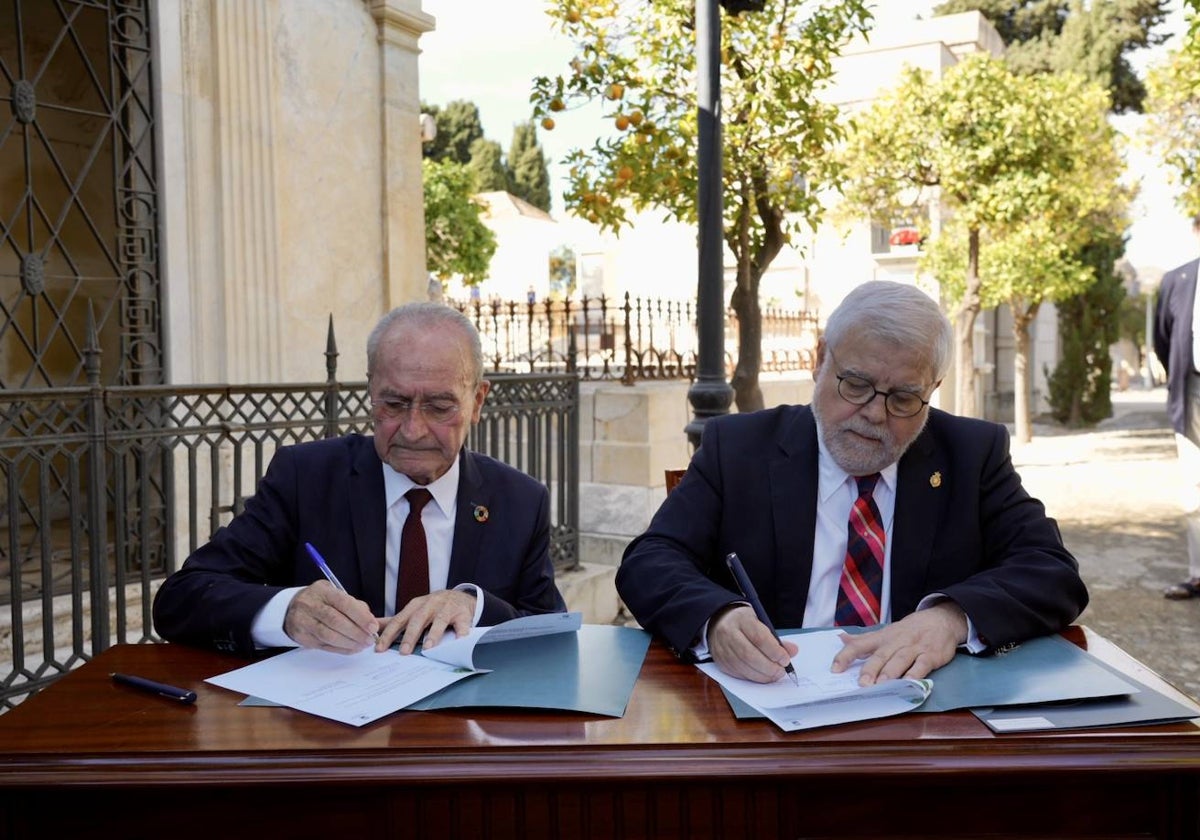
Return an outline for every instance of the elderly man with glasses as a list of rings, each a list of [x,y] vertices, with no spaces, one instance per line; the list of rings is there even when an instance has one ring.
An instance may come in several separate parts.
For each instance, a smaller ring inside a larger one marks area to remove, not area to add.
[[[246,507],[163,582],[154,602],[155,629],[165,639],[249,655],[264,648],[304,646],[351,654],[373,645],[381,651],[399,640],[401,653],[437,643],[447,628],[464,635],[473,626],[490,626],[521,615],[565,610],[549,555],[549,493],[545,486],[524,473],[465,447],[471,426],[477,422],[490,385],[484,378],[479,336],[468,318],[446,305],[421,302],[399,307],[383,317],[367,339],[368,385],[375,435],[352,435],[280,448]]]
[[[737,554],[772,623],[780,629],[849,626],[874,628],[843,636],[844,646],[831,665],[838,672],[863,659],[860,683],[900,677],[921,678],[948,662],[959,649],[981,654],[1064,628],[1080,614],[1089,599],[1075,560],[1063,545],[1057,525],[1025,490],[1011,462],[1006,428],[993,423],[959,417],[928,407],[949,366],[953,337],[951,324],[930,297],[911,285],[874,280],[856,287],[830,315],[817,351],[812,403],[709,419],[687,472],[656,513],[647,530],[628,545],[616,578],[619,592],[632,614],[688,662],[707,657],[731,675],[764,683],[780,679],[796,650],[759,620],[730,575],[724,558]]]

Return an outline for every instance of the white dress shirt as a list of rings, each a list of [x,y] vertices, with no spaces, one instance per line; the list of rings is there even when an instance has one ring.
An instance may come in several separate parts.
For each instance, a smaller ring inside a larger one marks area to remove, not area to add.
[[[457,458],[448,471],[426,487],[433,498],[421,511],[421,521],[425,531],[428,552],[430,592],[447,589],[457,505],[460,462]],[[382,467],[385,488],[386,520],[384,604],[385,617],[394,615],[397,580],[399,567],[401,534],[410,506],[404,494],[417,485],[409,478],[384,463]],[[259,612],[252,625],[251,632],[255,644],[260,648],[297,646],[284,630],[284,620],[291,601],[302,587],[292,587],[277,593]],[[472,626],[477,625],[483,611],[483,597],[476,584],[459,584],[454,589],[471,592],[477,596]]]

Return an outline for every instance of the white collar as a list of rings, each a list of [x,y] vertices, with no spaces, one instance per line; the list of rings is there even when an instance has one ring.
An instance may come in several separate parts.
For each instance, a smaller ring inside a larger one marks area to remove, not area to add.
[[[426,487],[441,511],[448,516],[456,504],[460,470],[460,458],[456,458],[448,471]],[[412,488],[419,486],[406,475],[398,472],[385,462],[382,465],[385,484],[385,496],[386,508],[389,509]]]

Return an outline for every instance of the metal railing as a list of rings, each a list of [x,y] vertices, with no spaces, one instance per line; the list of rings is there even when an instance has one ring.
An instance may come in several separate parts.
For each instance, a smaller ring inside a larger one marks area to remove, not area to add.
[[[151,619],[152,596],[162,578],[244,506],[278,446],[371,429],[365,382],[341,383],[334,378],[336,353],[327,353],[329,378],[325,383],[229,386],[100,386],[98,352],[89,352],[88,387],[0,391],[0,603],[8,606],[6,621],[0,615],[0,710],[6,710],[113,643],[155,642]],[[579,565],[578,377],[563,373],[491,374],[492,388],[467,446],[499,458],[546,483],[551,493],[551,553],[557,571]]]
[[[622,303],[616,303],[605,296],[527,301],[477,300],[447,301],[473,320],[483,340],[485,363],[491,370],[577,373],[582,380],[615,380],[631,386],[640,380],[694,379],[698,348],[695,303],[635,297],[626,292]],[[819,328],[815,313],[765,306],[762,317],[762,372],[812,370]],[[731,308],[725,318],[725,359],[727,375],[732,376],[737,356],[738,318]]]

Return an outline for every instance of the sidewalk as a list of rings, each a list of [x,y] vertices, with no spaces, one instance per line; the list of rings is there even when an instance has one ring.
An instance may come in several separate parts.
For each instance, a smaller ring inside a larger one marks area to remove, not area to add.
[[[1178,481],[1174,439],[1165,412],[1166,391],[1162,388],[1128,391],[1113,394],[1114,417],[1082,433],[1035,423],[1033,440],[1026,445],[1013,444],[1013,459],[1029,492],[1044,502],[1050,515],[1057,519],[1066,545],[1077,557],[1092,600],[1077,622],[1098,631],[1189,695],[1200,698],[1200,599],[1170,602],[1160,595],[1164,586],[1187,578],[1187,551],[1177,499]]]

